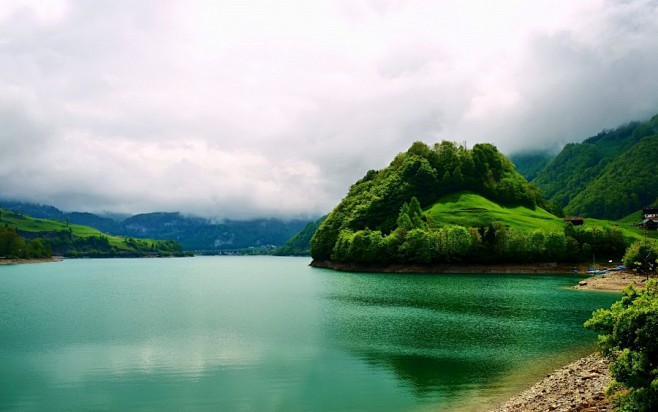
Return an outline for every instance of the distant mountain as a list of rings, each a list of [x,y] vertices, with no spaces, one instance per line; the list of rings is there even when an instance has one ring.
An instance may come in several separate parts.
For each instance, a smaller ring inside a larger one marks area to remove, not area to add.
[[[140,237],[150,237],[160,239],[173,239],[182,244],[185,250],[209,251],[219,251],[252,248],[272,248],[283,245],[286,241],[309,222],[305,220],[297,220],[285,221],[278,219],[256,219],[245,221],[226,220],[220,223],[212,223],[205,219],[193,217],[186,217],[178,213],[150,213],[137,215],[123,221],[124,233],[131,236]]]
[[[612,219],[619,219],[625,216],[630,212],[637,210],[655,201],[658,195],[658,134],[642,139],[618,157],[606,164],[596,178],[592,181],[569,202],[567,210],[572,214],[581,214]]]
[[[252,248],[272,249],[282,245],[309,222],[299,219],[287,221],[279,219],[256,219],[244,221],[227,220],[220,223],[215,223],[207,219],[185,216],[179,213],[165,213],[161,212],[140,214],[122,219],[105,217],[89,213],[72,212],[66,213],[52,206],[12,201],[0,201],[0,205],[6,209],[17,211],[34,217],[52,219],[73,224],[79,224],[93,227],[105,233],[120,236],[166,240],[174,240],[182,245],[184,250],[215,252]]]
[[[315,221],[311,221],[298,232],[283,245],[274,251],[274,255],[287,256],[310,256],[310,246],[311,240],[315,232],[327,216],[325,216]]]
[[[532,182],[543,191],[547,198],[556,202],[563,207],[567,214],[581,214],[593,217],[617,220],[654,201],[658,195],[656,188],[656,165],[658,157],[658,148],[649,137],[658,135],[658,115],[645,122],[633,122],[613,130],[606,130],[579,143],[567,144],[560,153],[543,168]]]
[[[532,152],[516,153],[508,157],[516,167],[516,171],[526,178],[529,182],[536,178],[541,171],[550,161],[554,159],[556,155],[545,151],[539,152]]]

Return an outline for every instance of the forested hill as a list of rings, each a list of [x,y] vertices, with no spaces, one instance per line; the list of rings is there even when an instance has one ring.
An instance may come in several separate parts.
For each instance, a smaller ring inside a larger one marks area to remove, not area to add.
[[[245,250],[270,251],[273,247],[282,245],[306,224],[307,220],[257,219],[242,221],[229,220],[214,222],[204,218],[185,216],[176,212],[159,212],[140,214],[132,216],[100,216],[90,213],[64,212],[52,206],[4,200],[0,204],[7,209],[39,218],[50,219],[93,227],[104,233],[120,236],[146,239],[173,240],[181,244],[184,250],[202,251],[212,253],[220,253],[228,251]]]
[[[550,209],[541,192],[513,169],[514,165],[491,144],[477,144],[471,150],[451,142],[444,141],[431,147],[421,142],[414,143],[407,151],[396,156],[389,166],[379,171],[371,170],[351,187],[347,195],[320,226],[313,237],[311,244],[311,254],[314,259],[331,259],[340,236],[364,230],[376,231],[383,238],[400,227],[416,228],[422,224],[415,220],[422,219],[416,209],[430,207],[440,198],[448,194],[463,191],[474,192],[501,205],[517,205],[533,209],[539,206]],[[402,205],[407,207],[410,222],[400,222]]]
[[[613,130],[606,130],[579,143],[567,144],[559,154],[545,165],[531,182],[543,191],[548,199],[555,201],[562,206],[567,214],[580,214],[591,217],[617,220],[655,201],[658,196],[657,180],[658,148],[655,141],[658,134],[658,115],[645,122],[633,122]],[[537,171],[529,170],[520,156],[521,169],[529,176]]]
[[[23,213],[0,208],[0,257],[13,258],[38,258],[47,257],[53,254],[69,257],[132,257],[155,256],[186,256],[180,245],[172,240],[160,240],[125,238],[108,235],[90,227],[59,220],[34,218]]]

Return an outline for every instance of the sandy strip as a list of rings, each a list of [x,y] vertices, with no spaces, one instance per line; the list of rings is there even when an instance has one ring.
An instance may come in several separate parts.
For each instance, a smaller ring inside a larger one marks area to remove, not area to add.
[[[574,289],[583,290],[610,291],[619,292],[631,284],[636,288],[643,288],[647,278],[643,275],[639,275],[631,271],[617,271],[615,272],[609,272],[605,274],[594,276],[580,281],[578,285],[574,286]]]

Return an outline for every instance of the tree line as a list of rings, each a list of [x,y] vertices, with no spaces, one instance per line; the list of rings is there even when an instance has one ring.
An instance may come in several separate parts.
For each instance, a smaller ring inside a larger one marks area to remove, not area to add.
[[[0,257],[7,258],[26,259],[47,258],[52,257],[52,250],[50,245],[46,244],[40,239],[27,240],[21,237],[17,232],[16,228],[7,226],[0,227]]]
[[[564,262],[578,262],[590,259],[594,256],[617,259],[624,255],[626,244],[622,230],[616,227],[581,227],[566,223],[562,231],[546,231],[539,229],[528,231],[508,227],[497,221],[486,227],[466,227],[454,225],[432,228],[428,225],[417,198],[413,197],[409,203],[404,203],[398,215],[396,228],[388,234],[368,228],[354,231],[347,229],[341,230],[330,256],[330,260],[360,263],[407,264],[447,263],[464,261],[483,263],[523,263],[549,261]]]

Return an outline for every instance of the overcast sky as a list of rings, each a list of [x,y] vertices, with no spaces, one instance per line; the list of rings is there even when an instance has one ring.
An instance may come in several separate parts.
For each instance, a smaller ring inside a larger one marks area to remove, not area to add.
[[[40,1],[0,0],[0,197],[48,203],[65,210],[126,212],[175,211],[216,218],[307,217],[328,213],[345,194],[349,186],[369,169],[380,169],[416,141],[492,142],[506,154],[535,148],[557,150],[566,142],[576,141],[632,120],[645,120],[658,112],[658,1],[647,1],[520,1],[335,0],[137,1]]]

